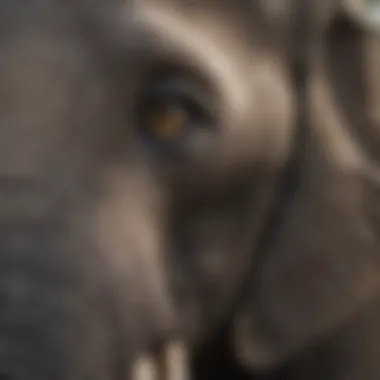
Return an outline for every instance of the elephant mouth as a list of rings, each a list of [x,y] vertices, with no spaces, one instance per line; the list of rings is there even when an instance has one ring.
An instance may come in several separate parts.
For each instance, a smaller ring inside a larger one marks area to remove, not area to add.
[[[149,353],[145,353],[138,356],[133,365],[132,368],[131,380],[191,380],[190,363],[187,346],[181,342],[172,342],[167,344],[158,352],[154,354]]]

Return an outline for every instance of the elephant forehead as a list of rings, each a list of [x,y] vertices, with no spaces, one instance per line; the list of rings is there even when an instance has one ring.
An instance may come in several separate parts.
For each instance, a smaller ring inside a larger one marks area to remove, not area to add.
[[[64,155],[69,158],[63,145],[68,138],[78,142],[80,134],[77,126],[86,124],[84,117],[90,118],[99,104],[100,98],[103,103],[105,98],[101,88],[101,75],[91,54],[89,46],[72,27],[62,25],[53,27],[55,18],[52,14],[50,23],[44,23],[44,17],[48,17],[49,12],[37,16],[32,14],[24,26],[16,23],[0,34],[0,176],[36,176],[42,168],[53,156]],[[92,135],[88,134],[80,143],[91,140]],[[57,20],[57,24],[63,23]]]

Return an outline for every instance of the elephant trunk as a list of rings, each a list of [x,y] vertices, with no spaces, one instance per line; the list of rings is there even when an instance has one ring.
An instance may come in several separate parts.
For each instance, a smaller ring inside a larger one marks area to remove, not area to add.
[[[159,216],[152,209],[154,202],[143,182],[137,180],[122,185],[109,180],[110,187],[93,199],[71,199],[67,194],[59,196],[43,189],[36,181],[8,179],[0,182],[0,378],[9,380],[74,379],[110,380],[181,379],[181,372],[187,365],[183,347],[171,343],[175,336],[174,316],[166,287],[161,249]]]

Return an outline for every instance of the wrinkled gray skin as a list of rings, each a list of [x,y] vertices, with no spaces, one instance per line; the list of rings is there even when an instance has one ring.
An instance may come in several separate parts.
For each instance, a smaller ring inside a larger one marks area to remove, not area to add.
[[[339,75],[339,49],[335,58],[319,47],[334,10],[327,1],[307,16],[312,22],[302,24],[311,31],[298,40],[294,35],[299,18],[297,1],[285,2],[284,8],[272,1],[197,1],[163,0],[113,1],[2,0],[0,6],[0,378],[9,380],[78,379],[125,380],[134,355],[176,338],[184,339],[194,349],[201,347],[228,321],[234,356],[251,371],[275,371],[284,364],[289,365],[281,379],[371,380],[380,378],[378,307],[379,273],[377,204],[379,184],[376,168],[367,156],[367,146],[377,138],[376,128],[360,139],[365,110],[357,110],[356,119],[348,115],[360,101],[354,79],[367,71],[346,74],[344,82],[333,82]],[[150,75],[161,68],[179,82],[184,79],[196,83],[206,107],[214,107],[216,133],[201,132],[187,145],[185,160],[165,160],[142,143],[134,113],[142,88],[149,86]],[[301,106],[292,68],[298,59],[311,68],[308,103]],[[352,107],[331,98],[350,82],[355,94]]]

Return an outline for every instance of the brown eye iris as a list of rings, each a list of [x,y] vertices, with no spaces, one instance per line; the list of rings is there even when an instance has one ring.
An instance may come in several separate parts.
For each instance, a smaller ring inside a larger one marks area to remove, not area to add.
[[[156,106],[149,110],[148,109],[145,123],[145,127],[151,136],[154,136],[158,140],[171,140],[179,138],[185,133],[189,123],[189,115],[185,108],[178,105],[163,104]]]
[[[202,112],[202,108],[195,102],[190,99],[176,95],[167,97],[163,96],[157,98],[149,99],[140,110],[140,131],[142,136],[150,143],[162,145],[177,145],[183,143],[186,138],[193,133],[199,132],[206,124],[206,119]]]

